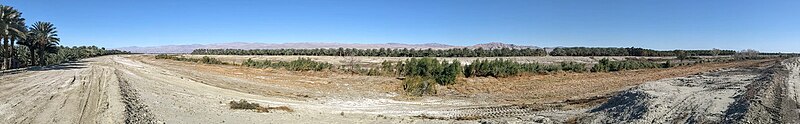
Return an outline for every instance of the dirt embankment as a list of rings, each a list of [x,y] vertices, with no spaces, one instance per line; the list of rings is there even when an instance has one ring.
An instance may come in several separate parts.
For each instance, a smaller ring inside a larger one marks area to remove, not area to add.
[[[794,68],[799,64],[796,57],[779,63],[775,62],[756,67],[726,69],[684,77],[664,79],[643,84],[622,92],[610,98],[607,102],[600,105],[575,118],[575,122],[584,123],[792,123],[797,122],[797,102],[792,96],[792,87],[786,85],[795,85],[798,70]]]

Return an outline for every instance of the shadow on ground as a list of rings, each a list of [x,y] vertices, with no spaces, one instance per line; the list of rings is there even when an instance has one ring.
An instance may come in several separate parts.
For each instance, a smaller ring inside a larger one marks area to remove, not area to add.
[[[28,71],[40,71],[61,70],[66,70],[79,69],[86,68],[87,66],[87,61],[81,60],[77,60],[79,61],[73,61],[62,63],[57,65],[43,66],[38,66],[23,68],[14,69],[6,70],[0,72],[0,76],[5,75],[17,74],[20,73]]]

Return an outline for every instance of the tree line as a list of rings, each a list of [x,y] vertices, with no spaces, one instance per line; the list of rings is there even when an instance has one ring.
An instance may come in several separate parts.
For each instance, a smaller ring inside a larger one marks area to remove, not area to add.
[[[206,55],[298,55],[321,56],[370,56],[393,57],[498,57],[521,56],[616,56],[704,56],[733,55],[737,53],[735,50],[722,50],[718,49],[704,50],[678,50],[662,51],[640,48],[618,48],[610,47],[606,48],[600,47],[558,47],[548,53],[543,49],[533,49],[529,48],[523,49],[511,49],[507,48],[495,49],[485,49],[479,48],[475,49],[465,48],[439,49],[409,49],[405,48],[401,49],[382,48],[376,49],[336,48],[295,49],[252,49],[248,50],[240,49],[195,49],[191,54]]]
[[[0,70],[30,66],[51,65],[73,60],[103,55],[129,53],[124,51],[114,50],[108,50],[94,46],[69,47],[59,46],[60,38],[58,38],[58,32],[55,26],[51,23],[38,21],[30,26],[26,25],[25,20],[22,16],[22,13],[13,7],[4,5],[0,5],[0,34],[0,40],[2,40],[2,49],[0,49],[0,55],[2,59],[0,59]]]
[[[160,54],[155,56],[156,59],[169,59],[179,61],[193,62],[197,63],[210,64],[232,65],[232,64],[218,60],[218,59],[205,56],[199,59],[195,58],[191,58],[175,55]]]
[[[706,56],[729,55],[733,55],[737,53],[736,51],[732,50],[722,50],[718,49],[706,50],[682,50],[660,51],[650,49],[638,48],[630,47],[632,48],[612,48],[590,47],[559,47],[553,49],[548,55],[555,56]]]
[[[496,57],[519,56],[546,56],[547,54],[544,49],[533,49],[529,48],[523,49],[511,49],[507,48],[497,49],[487,49],[479,48],[475,49],[463,48],[441,49],[409,49],[405,48],[401,49],[381,48],[377,49],[337,48],[317,48],[313,49],[252,49],[248,50],[238,49],[197,49],[193,50],[192,54],[205,55],[297,55],[320,56],[371,56],[394,57]]]

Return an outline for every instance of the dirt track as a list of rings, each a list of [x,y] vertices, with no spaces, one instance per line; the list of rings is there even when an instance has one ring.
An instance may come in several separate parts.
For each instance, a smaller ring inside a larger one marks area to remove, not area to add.
[[[446,95],[410,99],[402,99],[396,91],[396,80],[385,77],[372,77],[311,72],[298,73],[285,71],[242,69],[237,67],[196,65],[162,60],[147,59],[135,56],[106,56],[86,59],[81,62],[48,68],[30,70],[0,76],[0,101],[0,121],[7,123],[157,123],[260,123],[268,122],[279,123],[441,123],[458,122],[515,122],[528,121],[542,123],[562,123],[580,115],[585,122],[617,122],[612,119],[620,116],[608,116],[607,106],[630,105],[614,103],[618,97],[611,97],[611,101],[596,108],[560,110],[545,104],[529,105],[498,101],[485,96],[495,94],[479,93],[473,96]],[[705,74],[648,82],[630,91],[633,95],[624,92],[619,96],[646,96],[637,98],[648,103],[661,102],[665,104],[629,104],[644,106],[646,111],[659,113],[639,113],[644,118],[657,115],[667,115],[659,120],[680,119],[687,122],[698,117],[718,122],[735,114],[721,114],[717,110],[729,110],[727,106],[732,103],[747,103],[747,107],[736,110],[758,111],[759,107],[750,107],[749,101],[758,96],[767,96],[786,91],[792,98],[773,97],[777,106],[798,106],[796,101],[800,92],[798,74],[798,59],[791,59],[783,62],[785,71],[767,71],[781,69],[767,68],[733,68]],[[250,100],[266,106],[287,106],[296,111],[292,112],[279,111],[270,113],[258,113],[253,111],[228,109],[227,102],[241,99]],[[475,91],[463,92],[457,88],[474,89],[471,82],[447,92],[459,92],[471,94]],[[681,99],[688,101],[712,101],[695,104],[666,103]],[[779,83],[769,83],[773,77],[787,77]],[[737,97],[749,91],[759,95],[752,97]],[[743,114],[742,118],[756,120],[753,114]],[[628,119],[622,122],[646,122],[641,120]],[[622,113],[636,113],[633,108]],[[781,115],[797,111],[776,112]],[[523,97],[500,97],[505,98],[526,99]],[[481,91],[492,91],[492,89],[481,89]],[[695,113],[686,116],[685,112]],[[669,105],[672,109],[662,108]],[[782,90],[784,84],[788,90]],[[792,122],[784,118],[783,122]],[[764,110],[769,113],[775,110]]]
[[[0,85],[2,92],[0,92],[0,100],[4,103],[0,105],[0,116],[5,122],[12,123],[119,123],[123,120],[125,105],[119,100],[122,98],[113,68],[97,64],[68,64],[57,68],[47,68],[33,69],[28,72],[3,76]],[[97,58],[89,60],[103,60]]]

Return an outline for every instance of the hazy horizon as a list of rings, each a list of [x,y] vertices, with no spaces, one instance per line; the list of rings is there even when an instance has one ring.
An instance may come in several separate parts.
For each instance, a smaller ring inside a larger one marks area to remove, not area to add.
[[[192,1],[188,0],[168,1],[74,1],[58,0],[54,1],[34,0],[30,1],[8,1],[1,3],[20,9],[29,25],[36,21],[46,21],[54,23],[58,29],[62,45],[95,45],[108,48],[118,48],[122,47],[226,43],[234,42],[281,43],[314,42],[374,44],[389,43],[423,44],[434,43],[463,46],[492,42],[500,42],[519,45],[545,47],[572,46],[595,47],[637,47],[661,50],[684,49],[709,49],[713,48],[737,50],[752,49],[767,52],[800,52],[800,37],[796,36],[800,31],[800,12],[795,8],[800,2],[794,1],[751,1],[747,0],[725,1],[718,0],[704,1],[637,1],[627,0],[611,2],[597,1],[376,1]]]
[[[591,47],[626,48],[632,47],[649,49],[658,50],[703,50],[714,49],[731,50],[740,51],[746,49],[736,49],[720,48],[716,47],[712,48],[685,49],[678,49],[674,48],[670,49],[663,49],[651,48],[636,46],[544,46],[530,45],[516,44],[504,42],[487,42],[472,44],[463,45],[459,45],[443,43],[399,43],[395,42],[379,43],[353,43],[331,42],[273,42],[220,42],[218,43],[203,43],[181,44],[167,44],[163,45],[141,46],[134,46],[114,47],[111,49],[122,48],[132,48],[137,47],[141,48],[154,47],[173,46],[196,45],[205,45],[224,44],[247,43],[252,43],[275,44],[292,44],[313,43],[317,43],[340,44],[397,44],[417,45],[428,44],[440,44],[453,46],[466,47],[481,44],[494,43],[498,43],[511,44],[521,46],[528,46],[544,48],[567,47]],[[796,52],[775,52],[778,53],[798,53]],[[762,52],[772,52],[770,51],[759,51]],[[745,48],[748,49],[750,48]]]

